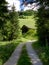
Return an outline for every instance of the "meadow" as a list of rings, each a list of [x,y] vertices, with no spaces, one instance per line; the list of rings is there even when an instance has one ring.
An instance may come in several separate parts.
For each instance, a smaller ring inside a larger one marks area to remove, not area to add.
[[[20,28],[24,25],[28,26],[29,28],[36,29],[35,24],[36,23],[34,17],[32,16],[27,16],[27,18],[22,19],[24,18],[19,18],[19,24]]]
[[[22,37],[26,39],[31,40],[37,39],[36,28],[36,21],[34,17],[34,15],[29,16],[25,15],[27,16],[24,16],[24,18],[19,18],[19,23],[20,29],[24,26],[22,25],[28,26],[26,27],[30,28],[28,32],[22,35]],[[21,29],[21,31],[22,31],[22,30]]]
[[[35,21],[34,16],[25,16],[24,20],[23,18],[19,18],[19,22],[20,30],[24,24],[25,25],[29,28],[31,29],[27,32],[28,33],[22,34],[22,29],[20,32],[20,37],[19,35],[18,39],[10,41],[1,41],[0,44],[0,65],[3,65],[9,58],[13,52],[20,42],[25,42],[29,40],[37,39],[36,34],[35,36],[36,32]]]

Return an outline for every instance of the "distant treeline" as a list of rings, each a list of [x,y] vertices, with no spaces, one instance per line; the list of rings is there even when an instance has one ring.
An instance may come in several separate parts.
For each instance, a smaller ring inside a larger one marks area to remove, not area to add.
[[[37,13],[37,11],[30,10],[26,10],[28,11],[18,12],[19,14],[19,16],[31,16]]]

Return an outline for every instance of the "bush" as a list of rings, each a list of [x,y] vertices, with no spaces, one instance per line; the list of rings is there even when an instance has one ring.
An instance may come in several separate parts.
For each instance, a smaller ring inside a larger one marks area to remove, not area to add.
[[[29,29],[24,35],[23,33],[23,37],[27,38],[28,39],[32,39],[30,40],[37,39],[38,38],[36,33],[36,29]]]
[[[22,30],[22,34],[27,33],[29,29],[26,25],[23,25],[21,29]]]

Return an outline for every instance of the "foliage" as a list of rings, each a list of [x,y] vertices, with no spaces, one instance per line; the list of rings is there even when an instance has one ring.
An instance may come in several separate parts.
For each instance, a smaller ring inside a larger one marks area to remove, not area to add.
[[[21,29],[22,30],[22,34],[26,34],[24,33],[28,32],[29,28],[27,26],[23,25]]]
[[[32,44],[33,47],[36,51],[39,56],[39,57],[43,63],[43,65],[49,65],[49,46],[42,46],[41,47],[40,42],[37,41]]]
[[[8,10],[6,4],[7,6],[7,2],[4,0],[3,1],[1,0],[0,3],[0,40],[4,40],[5,39],[5,35],[4,37],[6,31],[5,30],[5,25],[7,21],[8,15]]]
[[[18,18],[18,14],[15,10],[14,4],[11,11],[8,11],[7,6],[7,2],[4,0],[2,1],[0,1],[1,2],[0,7],[0,41],[1,41],[5,40],[3,41],[7,40],[5,41],[16,39],[18,37],[19,31],[19,25]]]
[[[10,40],[11,39],[12,40],[17,38],[19,34],[19,25],[18,18],[18,14],[19,13],[15,12],[15,8],[13,4],[12,11],[8,14],[11,14],[9,16],[10,20],[11,28],[9,39]]]
[[[32,10],[26,10],[28,11],[19,12],[19,18],[23,19],[27,19],[28,16],[31,16],[36,14],[38,12],[36,12]]]
[[[38,18],[36,23],[37,25],[37,31],[39,38],[39,42],[40,40],[41,45],[49,45],[49,8],[47,9],[45,8],[49,6],[48,4],[49,2],[48,0],[44,1],[45,0],[41,1],[43,0],[39,0],[40,2],[41,7],[39,8],[37,16]]]
[[[31,29],[31,28],[28,30],[29,31],[22,35],[23,37],[29,40],[33,40],[38,39],[37,32],[36,34],[36,29]]]

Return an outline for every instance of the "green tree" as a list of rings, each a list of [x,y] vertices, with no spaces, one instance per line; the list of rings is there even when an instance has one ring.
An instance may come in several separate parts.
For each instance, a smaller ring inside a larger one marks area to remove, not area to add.
[[[49,45],[49,7],[48,9],[49,5],[49,0],[39,0],[41,7],[39,8],[37,16],[38,18],[36,24],[37,22],[37,31],[39,38],[39,42],[40,40],[41,45],[45,45],[43,46],[48,45]]]
[[[11,28],[10,37],[9,35],[9,40],[12,40],[17,38],[19,34],[19,23],[18,18],[18,14],[15,10],[15,8],[14,4],[13,4],[11,12],[9,13],[10,15],[9,14],[10,18]]]
[[[0,40],[4,40],[5,36],[5,26],[7,19],[7,15],[8,11],[7,6],[7,2],[5,0],[1,1],[3,0],[0,0]]]

